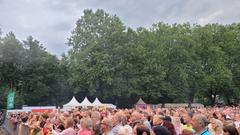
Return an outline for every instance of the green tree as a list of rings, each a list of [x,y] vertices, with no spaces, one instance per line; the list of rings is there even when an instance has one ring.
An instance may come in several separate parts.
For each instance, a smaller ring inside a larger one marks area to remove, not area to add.
[[[19,91],[22,84],[22,74],[24,69],[25,63],[24,65],[25,61],[26,54],[24,49],[22,46],[21,42],[16,39],[15,35],[11,32],[1,39],[0,48],[0,78],[1,82],[0,89],[3,89],[0,91],[3,96],[3,97],[7,97],[6,96],[9,90],[12,90],[17,92]],[[16,104],[18,104],[18,102],[22,102],[20,100],[16,100]],[[7,98],[3,98],[3,104],[6,99]]]
[[[59,64],[60,63],[56,56],[50,55],[46,50],[39,42],[40,41],[35,40],[30,36],[24,41],[23,42],[26,49],[27,54],[26,61],[27,59],[26,66],[26,67],[24,71],[24,78],[23,93],[22,93],[27,104],[32,105],[42,104],[43,105],[53,104],[57,104],[60,102],[58,98],[60,97],[59,94],[64,98],[64,93],[62,93],[63,77]]]
[[[200,47],[199,47],[198,51],[201,58],[203,71],[203,76],[202,86],[201,84],[202,90],[199,92],[206,96],[209,100],[211,105],[214,105],[216,100],[216,96],[218,95],[222,95],[222,94],[226,88],[227,90],[227,84],[231,83],[232,79],[232,73],[227,66],[228,57],[221,46],[221,42],[222,35],[218,33],[220,33],[223,26],[217,24],[213,24],[211,25],[207,25],[198,29],[199,34],[198,43]]]
[[[89,95],[94,95],[94,94],[102,96],[109,97],[112,95],[117,95],[121,86],[118,84],[122,81],[118,74],[117,69],[120,65],[122,60],[119,54],[123,51],[124,39],[123,41],[124,32],[125,28],[120,20],[115,16],[111,16],[106,13],[102,10],[97,10],[95,13],[91,10],[84,10],[84,15],[77,21],[77,25],[72,34],[69,40],[69,44],[72,48],[69,53],[69,67],[71,75],[70,74],[71,79],[70,80],[75,87],[79,88],[77,92],[82,92]]]

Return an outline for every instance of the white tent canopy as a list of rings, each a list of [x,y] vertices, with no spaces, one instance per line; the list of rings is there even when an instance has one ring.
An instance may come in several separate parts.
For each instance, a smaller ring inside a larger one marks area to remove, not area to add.
[[[81,106],[79,102],[78,102],[74,96],[73,97],[70,102],[64,105],[63,106],[64,110],[65,109],[76,107]]]
[[[94,102],[91,104],[94,106],[105,106],[97,99],[99,98],[95,98]]]
[[[137,106],[139,104],[146,105],[146,104],[142,99],[141,97],[136,104]]]
[[[93,106],[93,105],[87,98],[86,96],[84,99],[80,104],[80,106],[85,106],[83,107],[89,106]]]
[[[109,108],[116,109],[116,105],[110,104],[102,104],[106,107]]]

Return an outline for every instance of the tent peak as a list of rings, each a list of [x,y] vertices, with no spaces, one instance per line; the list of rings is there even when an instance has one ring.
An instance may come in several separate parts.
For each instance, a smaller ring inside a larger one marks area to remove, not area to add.
[[[68,108],[71,107],[69,108],[73,107],[80,106],[80,104],[75,97],[74,95],[71,100],[69,100],[71,101],[66,104],[62,106],[65,108]]]
[[[138,102],[135,104],[147,104],[141,99],[143,98],[139,98]]]
[[[94,106],[102,106],[103,104],[99,101],[97,97],[96,97],[93,103]]]
[[[92,106],[92,104],[88,99],[86,96],[84,99],[80,104],[80,106]]]

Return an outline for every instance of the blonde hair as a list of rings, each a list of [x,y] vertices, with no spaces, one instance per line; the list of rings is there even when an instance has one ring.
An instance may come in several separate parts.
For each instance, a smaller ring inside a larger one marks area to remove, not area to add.
[[[72,117],[67,117],[65,120],[66,125],[65,126],[66,129],[74,126],[74,121]]]
[[[217,127],[214,129],[212,127],[209,129],[214,130],[210,132],[215,132],[222,133],[223,131],[223,124],[220,120],[213,118],[211,120],[211,124],[214,124],[212,123],[216,124]]]
[[[80,124],[82,128],[84,128],[91,129],[92,127],[92,120],[89,118],[83,118],[80,120]]]
[[[156,124],[161,124],[162,120],[161,118],[163,117],[160,115],[154,115],[153,118],[153,122],[154,126]]]
[[[107,118],[104,118],[101,123],[103,123],[107,125],[111,128],[113,127],[113,125],[111,119]]]
[[[119,130],[117,135],[133,135],[133,130],[131,126],[127,125],[124,126],[119,129]]]
[[[179,117],[172,117],[172,122],[175,127],[180,126],[181,126],[181,121]]]

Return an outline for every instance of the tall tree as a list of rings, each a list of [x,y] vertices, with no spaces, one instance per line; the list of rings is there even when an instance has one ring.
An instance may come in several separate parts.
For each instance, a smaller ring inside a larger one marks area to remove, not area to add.
[[[69,53],[69,65],[71,76],[71,80],[74,86],[78,87],[80,91],[78,92],[83,92],[86,94],[91,95],[95,94],[107,97],[115,93],[115,95],[119,93],[118,89],[122,87],[117,87],[122,80],[116,76],[118,76],[117,68],[121,63],[121,57],[118,52],[123,52],[124,39],[122,39],[125,28],[119,18],[115,16],[111,16],[102,10],[97,10],[95,13],[91,10],[85,10],[84,15],[77,21],[77,25],[73,32],[69,40],[69,44],[72,48]]]
[[[20,41],[17,40],[15,36],[11,31],[10,33],[5,36],[7,37],[3,37],[0,44],[0,76],[2,91],[0,91],[4,98],[10,89],[11,90],[18,92],[19,91],[22,84],[22,75],[25,65],[25,60],[26,54],[24,49]],[[17,100],[16,100],[16,102],[21,102]],[[4,100],[5,100],[5,98],[1,99]]]

